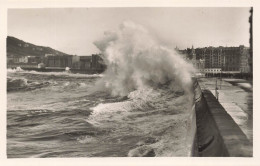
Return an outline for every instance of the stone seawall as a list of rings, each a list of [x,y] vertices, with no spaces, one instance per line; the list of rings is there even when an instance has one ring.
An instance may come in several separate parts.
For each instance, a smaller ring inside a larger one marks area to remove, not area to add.
[[[201,89],[197,81],[195,79],[194,84],[194,100],[196,119],[196,133],[194,138],[192,156],[209,157],[252,157],[252,146],[246,136],[232,118],[226,111],[209,90],[205,89],[201,90]]]

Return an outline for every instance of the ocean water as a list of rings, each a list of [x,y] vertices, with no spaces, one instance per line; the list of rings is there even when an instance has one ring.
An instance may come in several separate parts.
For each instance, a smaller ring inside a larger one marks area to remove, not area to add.
[[[191,108],[190,95],[188,95],[182,90],[170,90],[167,84],[156,87],[146,87],[142,89],[134,90],[125,96],[112,96],[110,92],[94,90],[97,82],[102,79],[103,75],[90,75],[52,72],[48,73],[44,73],[32,71],[14,70],[8,69],[7,78],[7,154],[8,158],[40,157],[105,157],[146,156],[187,156],[190,152],[190,146],[187,141],[189,120]]]
[[[130,156],[190,156],[191,143],[190,139],[191,113],[193,100],[192,83],[191,75],[195,70],[190,63],[186,62],[176,51],[164,46],[144,27],[127,20],[121,24],[117,30],[105,32],[103,38],[94,42],[96,46],[102,53],[104,62],[107,67],[106,71],[101,75],[88,75],[65,73],[51,73],[28,72],[21,70],[8,70],[7,77],[8,104],[7,113],[7,157],[108,157],[117,156],[121,157]]]

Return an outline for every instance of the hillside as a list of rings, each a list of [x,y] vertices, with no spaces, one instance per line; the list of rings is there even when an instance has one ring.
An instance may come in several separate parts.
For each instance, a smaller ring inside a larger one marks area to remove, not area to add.
[[[43,56],[46,54],[51,54],[63,56],[64,55],[68,55],[68,54],[55,50],[49,47],[38,46],[24,41],[16,38],[14,37],[8,36],[7,39],[7,56]]]

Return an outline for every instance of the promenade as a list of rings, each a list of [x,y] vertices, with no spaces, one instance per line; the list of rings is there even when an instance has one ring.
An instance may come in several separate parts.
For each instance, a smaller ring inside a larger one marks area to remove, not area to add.
[[[222,79],[222,81],[218,78],[199,78],[198,81],[202,89],[209,89],[216,98],[216,93],[215,89],[217,84],[218,92],[218,98],[219,102],[224,108],[227,112],[239,126],[252,144],[253,142],[253,89],[252,82],[246,80],[240,79]]]

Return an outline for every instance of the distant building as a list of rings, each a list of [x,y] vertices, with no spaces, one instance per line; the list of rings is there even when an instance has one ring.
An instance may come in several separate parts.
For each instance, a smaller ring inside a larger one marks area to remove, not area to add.
[[[24,46],[25,47],[29,47],[29,44],[25,43]]]
[[[72,67],[72,56],[68,55],[68,56],[63,55],[65,56],[60,56],[51,54],[47,54],[46,56],[45,54],[45,61],[44,59],[46,66],[46,67],[61,68]]]
[[[250,65],[251,60],[250,49],[247,48],[243,46],[240,46],[240,55],[241,53],[240,62],[240,67],[239,69],[241,73],[251,73],[250,66],[251,68],[251,63]]]
[[[103,57],[102,59],[101,54],[93,54],[90,56],[81,56],[80,59],[80,69],[84,69],[99,70],[104,70],[105,68],[104,62],[103,61]]]
[[[45,57],[54,56],[56,55],[53,54],[45,54]]]
[[[92,67],[91,65],[92,69],[94,69],[103,70],[105,67],[103,60],[103,57],[102,59],[101,54],[92,54]]]
[[[81,56],[80,59],[80,69],[91,69],[92,67],[92,56]]]
[[[18,61],[20,62],[18,63],[28,63],[28,57],[26,56],[21,56],[23,57],[19,57]]]
[[[14,62],[14,57],[7,57],[7,64],[13,64]]]
[[[218,74],[222,72],[221,68],[205,68],[203,71],[205,72],[203,73],[207,73]]]
[[[93,72],[100,72],[104,71],[105,67],[101,54],[93,54],[89,56],[64,55],[48,54],[43,55],[45,56],[30,56],[32,55],[24,56],[16,56],[12,54],[8,54],[7,57],[7,63],[8,67],[16,67],[18,66],[26,68],[35,68],[64,69],[68,66],[70,69],[87,70]]]
[[[187,48],[186,50],[179,50],[178,52],[182,54],[186,54],[186,59],[189,59],[194,66],[194,67],[198,69],[198,71],[206,73],[221,73],[219,72],[228,73],[249,73],[250,71],[250,49],[242,45],[238,47],[211,47],[213,46],[202,48],[197,48],[194,50],[193,46],[191,49]]]
[[[196,68],[197,66],[197,60],[195,51],[193,47],[192,45],[192,48],[189,54],[191,55],[189,57],[193,58],[191,59],[192,63]]]
[[[222,58],[223,63],[222,68],[223,72],[244,73],[248,73],[250,68],[249,67],[249,48],[246,47],[242,45],[238,47],[224,47],[223,50],[223,54]]]
[[[32,64],[38,64],[42,62],[42,58],[37,56],[27,56],[28,61],[27,62],[27,63]]]
[[[175,51],[181,55],[183,59],[188,60],[189,59],[188,56],[187,49],[181,50],[176,46]]]
[[[195,63],[196,70],[197,68],[199,72],[204,73],[205,71],[204,72],[205,66],[205,60],[203,59],[198,59],[200,60],[196,60],[196,65]]]
[[[7,66],[10,67],[16,67],[20,66],[18,67],[30,68],[34,68],[38,66],[38,64],[42,62],[42,58],[41,57],[31,56],[22,56],[12,55],[8,54],[7,57]]]
[[[72,57],[72,64],[71,68],[76,69],[80,69],[80,57],[75,55],[73,56]]]

